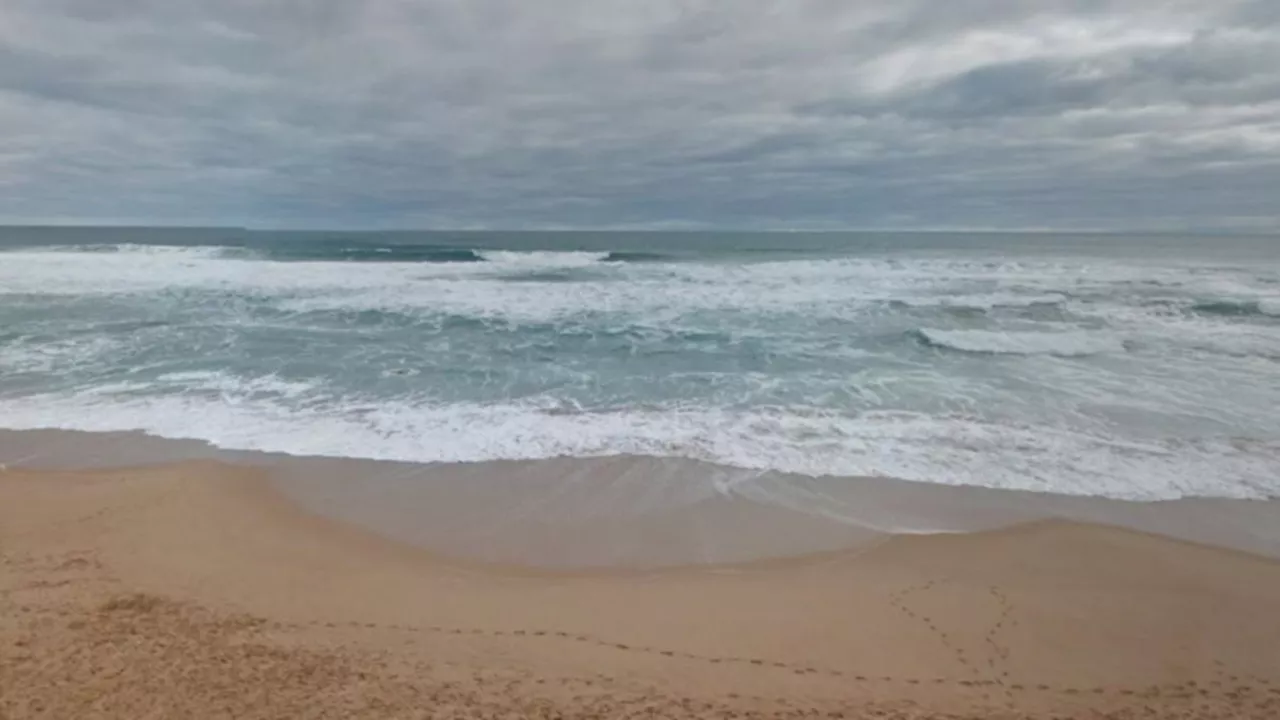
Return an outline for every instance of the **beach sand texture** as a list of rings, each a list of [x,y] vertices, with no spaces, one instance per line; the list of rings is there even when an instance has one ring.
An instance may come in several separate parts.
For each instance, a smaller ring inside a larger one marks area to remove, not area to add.
[[[207,460],[134,469],[0,471],[0,718],[640,718],[860,717],[889,718],[1277,718],[1280,710],[1280,564],[1269,558],[1120,529],[1057,520],[971,534],[868,537],[849,550],[735,566],[561,571],[466,564],[304,512],[268,486],[261,470]]]

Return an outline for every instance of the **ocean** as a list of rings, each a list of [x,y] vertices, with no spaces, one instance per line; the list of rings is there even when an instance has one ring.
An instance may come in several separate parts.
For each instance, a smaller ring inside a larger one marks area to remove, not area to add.
[[[143,432],[162,437],[198,439],[222,448],[303,455],[429,462],[633,455],[688,458],[741,468],[824,476],[881,476],[926,482],[1147,500],[1194,496],[1249,498],[1280,497],[1280,237],[992,233],[266,232],[237,230],[2,228],[0,232],[0,428]]]

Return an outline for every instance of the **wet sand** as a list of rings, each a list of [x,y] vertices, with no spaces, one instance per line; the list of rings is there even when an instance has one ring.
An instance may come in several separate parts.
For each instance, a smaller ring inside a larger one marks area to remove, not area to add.
[[[163,439],[132,433],[42,431],[0,431],[0,469],[92,469],[203,460],[214,460],[263,470],[272,486],[304,509],[451,558],[472,562],[556,569],[630,569],[742,563],[856,549],[890,535],[974,532],[1051,519],[1116,526],[1280,558],[1280,501],[1193,498],[1170,501],[1143,502],[953,485],[874,477],[817,477],[726,467],[686,459],[625,456],[447,464],[425,464],[359,459],[321,458],[222,450],[200,442]]]
[[[481,518],[488,490],[458,495],[449,471],[500,479],[503,467],[419,469],[416,487],[440,483],[414,515],[404,493],[361,505],[317,465],[280,468],[202,459],[138,468],[4,470],[0,476],[0,718],[535,717],[1280,718],[1280,563],[1269,557],[1125,529],[1064,520],[1021,521],[1022,502],[961,501],[965,512],[939,515],[928,501],[884,494],[898,522],[943,520],[1002,526],[963,534],[903,534],[848,522],[849,508],[815,524],[810,507],[783,513],[779,495],[763,504],[760,486],[722,476],[709,514],[698,496],[673,505],[668,498],[619,520],[618,507],[638,507],[632,482],[608,492],[563,495],[579,506],[572,518],[526,505],[504,505],[501,522],[471,536],[460,553],[426,549],[422,518]],[[1261,530],[1272,503],[1192,503],[1123,512],[1265,550],[1272,540]],[[567,553],[571,561],[520,563],[519,542],[536,561]],[[600,553],[573,552],[574,539],[606,548]],[[707,562],[675,564],[700,546]],[[361,518],[333,519],[341,506]]]

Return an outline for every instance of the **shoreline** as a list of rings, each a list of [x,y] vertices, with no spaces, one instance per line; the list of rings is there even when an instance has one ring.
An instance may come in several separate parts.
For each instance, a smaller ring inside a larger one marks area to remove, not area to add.
[[[303,509],[445,557],[500,566],[595,570],[743,564],[854,549],[901,535],[962,534],[1054,519],[1117,527],[1280,558],[1280,499],[1187,498],[1175,500],[1139,501],[866,477],[818,477],[726,467],[685,459],[630,456],[428,464],[222,450],[200,441],[163,439],[141,434],[39,430],[0,432],[0,469],[69,470],[138,467],[207,460],[264,470],[272,487]]]
[[[524,716],[801,717],[971,718],[1004,717],[1274,717],[1280,710],[1280,561],[1121,529],[1050,520],[964,534],[890,536],[858,548],[732,567],[690,566],[641,572],[507,568],[452,560],[307,511],[273,489],[267,470],[205,459],[138,468],[0,471],[0,543],[6,550],[0,577],[0,714],[8,717],[273,716],[405,717],[420,714],[518,713]]]

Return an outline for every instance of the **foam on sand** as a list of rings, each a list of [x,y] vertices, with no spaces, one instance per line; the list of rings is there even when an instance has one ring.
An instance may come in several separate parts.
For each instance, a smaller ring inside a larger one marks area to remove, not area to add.
[[[818,477],[740,468],[682,459],[627,455],[465,463],[412,463],[230,452],[199,443],[156,439],[132,434],[36,431],[0,433],[0,463],[11,467],[127,467],[182,460],[215,459],[266,468],[274,485],[303,507],[451,557],[530,566],[623,568],[738,563],[862,547],[888,536],[972,532],[1052,517],[1123,526],[1280,557],[1280,501],[1210,499],[1140,502],[863,477]]]
[[[1084,434],[988,422],[973,418],[936,418],[920,414],[888,413],[851,416],[795,408],[747,412],[653,408],[610,412],[584,412],[550,402],[495,404],[368,403],[332,404],[316,393],[319,386],[267,377],[239,380],[221,373],[168,376],[174,394],[140,398],[132,385],[101,386],[74,396],[48,395],[4,402],[7,426],[18,429],[57,428],[90,431],[140,431],[161,437],[202,440],[224,449],[415,462],[475,462],[492,460],[633,455],[700,460],[751,471],[774,470],[817,476],[888,476],[928,482],[1140,499],[1166,499],[1188,496],[1267,497],[1277,493],[1274,475],[1280,446],[1260,442],[1226,441],[1128,443]]]

